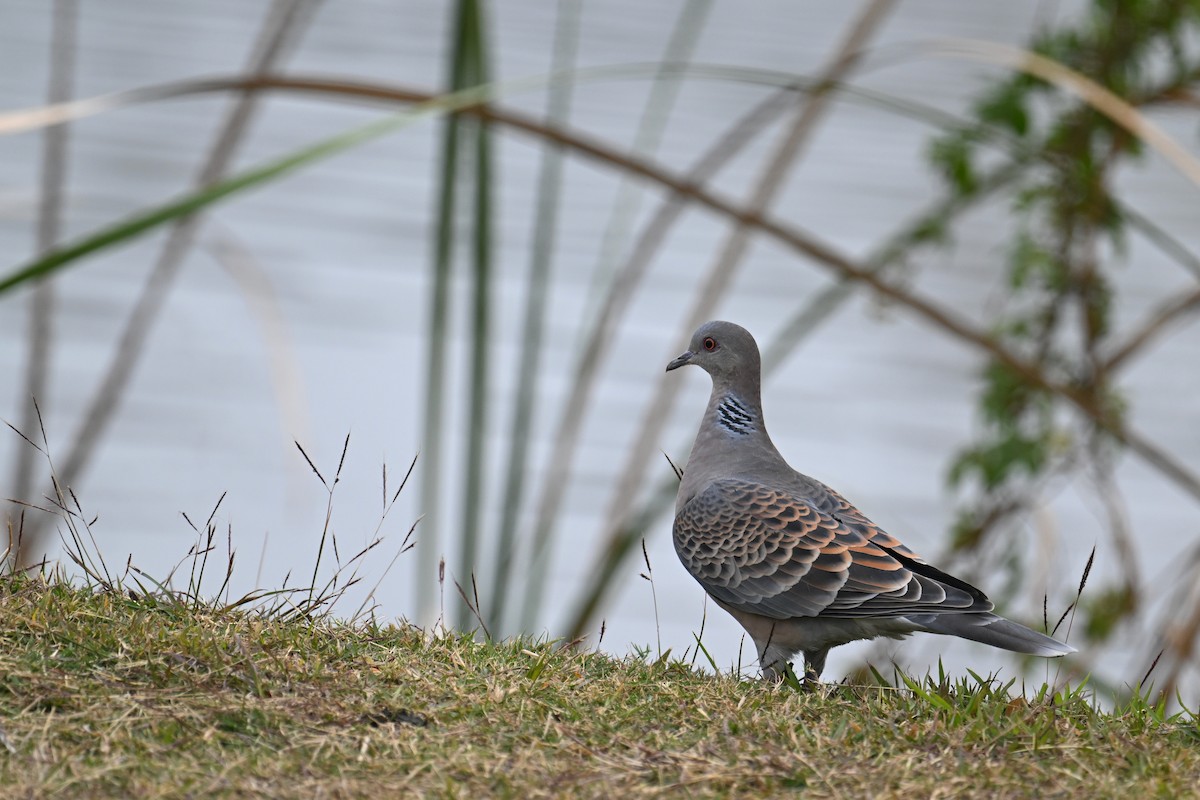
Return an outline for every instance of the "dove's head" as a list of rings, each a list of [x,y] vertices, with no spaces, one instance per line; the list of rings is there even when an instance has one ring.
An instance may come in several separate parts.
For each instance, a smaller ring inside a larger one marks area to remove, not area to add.
[[[688,350],[667,365],[666,370],[670,371],[688,364],[694,364],[701,367],[711,375],[715,384],[744,384],[757,386],[760,372],[760,354],[754,338],[747,330],[736,324],[724,321],[710,321],[700,326],[692,336]]]

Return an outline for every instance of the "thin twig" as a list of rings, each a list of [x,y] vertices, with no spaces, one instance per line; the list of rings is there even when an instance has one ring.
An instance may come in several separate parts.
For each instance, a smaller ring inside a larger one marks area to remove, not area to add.
[[[1136,327],[1134,332],[1120,345],[1115,348],[1103,365],[1103,370],[1109,371],[1118,369],[1134,355],[1146,347],[1149,342],[1163,333],[1168,326],[1179,321],[1183,316],[1200,310],[1200,288],[1188,294],[1167,300],[1155,309],[1142,324]]]
[[[44,279],[37,283],[31,298],[28,351],[24,387],[20,394],[22,413],[20,428],[31,428],[35,419],[34,398],[47,398],[52,348],[55,295],[53,279]],[[48,252],[58,241],[62,222],[63,192],[66,181],[68,125],[46,128],[43,138],[37,235],[38,253]],[[71,97],[74,81],[77,27],[79,14],[79,0],[55,0],[53,5],[48,98],[50,104],[62,103]],[[30,525],[29,535],[23,535],[15,547],[12,541],[0,566],[6,563],[16,569],[22,569],[32,560],[44,557],[46,547],[37,525]],[[13,497],[27,499],[34,485],[34,450],[18,448],[14,466]]]
[[[1200,258],[1173,235],[1136,209],[1123,204],[1119,209],[1120,216],[1128,222],[1131,227],[1139,232],[1152,244],[1189,272],[1195,279],[1200,280]]]

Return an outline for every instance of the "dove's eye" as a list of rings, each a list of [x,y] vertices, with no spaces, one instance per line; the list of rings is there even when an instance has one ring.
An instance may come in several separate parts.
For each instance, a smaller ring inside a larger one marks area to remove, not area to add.
[[[712,351],[716,349],[717,345],[716,341],[710,337],[706,337],[703,341],[703,346],[706,351]]]

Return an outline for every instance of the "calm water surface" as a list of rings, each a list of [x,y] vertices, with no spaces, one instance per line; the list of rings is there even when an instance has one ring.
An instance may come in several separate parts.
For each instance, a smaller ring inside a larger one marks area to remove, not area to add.
[[[117,418],[79,488],[106,558],[162,575],[194,542],[180,511],[201,521],[227,491],[216,520],[238,550],[237,589],[274,584],[312,567],[327,495],[291,444],[297,439],[325,472],[333,473],[347,431],[352,443],[332,504],[343,553],[367,542],[378,528],[389,537],[370,580],[420,513],[417,491],[406,492],[381,525],[380,464],[396,479],[419,448],[427,284],[438,127],[426,121],[217,208],[189,256]],[[776,442],[796,467],[831,483],[918,551],[939,554],[954,506],[943,481],[950,453],[972,435],[977,356],[906,315],[862,296],[850,303],[794,354],[765,389],[765,406]],[[555,571],[539,626],[558,634],[568,601],[585,581],[615,481],[646,401],[673,354],[697,284],[727,235],[721,220],[692,209],[671,234],[610,350],[558,531]],[[923,160],[928,128],[860,105],[838,104],[825,119],[775,207],[777,214],[852,255],[863,255],[937,191]],[[80,234],[178,193],[198,170],[227,104],[211,96],[130,109],[86,120],[71,128],[66,234]],[[241,69],[268,5],[262,1],[171,4],[108,0],[81,4],[76,95],[83,96]],[[42,401],[53,453],[64,455],[163,236],[159,233],[74,267],[61,281],[52,389]],[[288,69],[433,88],[442,82],[447,15],[439,4],[326,2],[287,62]],[[579,318],[590,311],[591,276],[619,183],[610,170],[572,160],[566,170],[551,298],[551,332],[531,454],[542,470],[573,367]],[[485,507],[491,521],[500,511],[500,490],[540,152],[530,140],[504,134],[498,139],[499,292]],[[697,48],[696,60],[812,74],[833,51],[857,9],[851,4],[717,2]],[[605,647],[619,653],[658,640],[678,653],[691,646],[703,614],[702,594],[677,564],[664,518],[648,542],[658,599],[657,621],[640,562],[627,564],[606,615]],[[1100,579],[1118,573],[1095,491],[1084,481],[1055,488],[1024,530],[1041,571],[1013,604],[1017,613],[1039,608],[1043,590],[1062,608],[1094,543]],[[1194,399],[1200,348],[1194,327],[1177,329],[1128,372],[1134,424],[1200,471],[1200,431]],[[996,306],[1004,259],[1004,214],[994,207],[970,214],[951,248],[915,265],[922,292],[979,320]],[[745,323],[764,341],[830,281],[827,273],[762,240],[753,247],[718,315]],[[1173,560],[1200,538],[1199,507],[1139,462],[1126,458],[1118,476],[1147,577],[1174,578]],[[1022,43],[1039,19],[1039,3],[972,4],[931,0],[901,4],[876,38],[882,48],[949,35]],[[581,65],[660,60],[678,3],[589,3],[582,24]],[[696,81],[682,90],[657,158],[683,171],[766,90],[743,84]],[[40,104],[46,87],[49,17],[45,0],[7,0],[0,14],[0,106],[10,109]],[[237,160],[244,167],[379,116],[377,110],[294,97],[267,100]],[[0,243],[10,269],[34,251],[40,137],[30,134],[0,138]],[[914,56],[863,77],[864,85],[959,113],[993,69]],[[544,73],[550,65],[555,3],[499,3],[494,14],[496,70],[502,79]],[[1197,190],[1153,156],[1121,178],[1142,211],[1198,251]],[[631,145],[650,84],[628,81],[581,84],[573,98],[572,123],[623,148]],[[1118,328],[1130,329],[1158,302],[1196,281],[1136,239],[1119,273]],[[0,417],[17,421],[28,309],[27,288],[0,299]],[[703,374],[671,374],[686,390],[658,446],[682,463],[708,392]],[[937,659],[986,671],[1004,662],[987,651],[928,637],[885,650],[916,669]],[[456,284],[449,371],[458,380],[447,419],[465,418],[466,271]],[[773,127],[719,176],[720,191],[743,198],[779,135]],[[376,593],[382,616],[413,615],[415,558],[406,554]],[[722,614],[708,617],[705,642],[721,667],[737,662],[740,630]],[[441,531],[455,530],[463,442],[452,434]],[[1131,634],[1126,662],[1106,664],[1107,675],[1128,679],[1151,645]],[[1194,150],[1194,118],[1171,112],[1154,119]],[[0,474],[6,482],[20,440],[0,435]],[[834,653],[831,677],[870,650],[858,644]],[[503,102],[540,115],[545,97],[527,92]],[[1005,575],[976,576],[992,593],[1004,593]],[[647,190],[638,215],[645,221],[662,197]],[[268,300],[245,287],[267,280]]]

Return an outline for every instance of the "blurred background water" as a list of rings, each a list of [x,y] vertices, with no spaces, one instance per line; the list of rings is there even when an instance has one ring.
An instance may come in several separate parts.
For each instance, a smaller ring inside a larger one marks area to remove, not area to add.
[[[324,519],[326,493],[292,443],[298,440],[327,477],[334,473],[347,432],[351,442],[333,500],[333,527],[345,552],[369,543],[382,516],[381,463],[393,488],[422,444],[422,398],[440,125],[428,119],[214,208],[207,217],[95,459],[75,485],[106,561],[164,575],[196,540],[180,511],[199,524],[225,493],[215,519],[238,552],[234,591],[272,586],[312,568]],[[765,408],[776,443],[794,466],[833,485],[891,532],[932,560],[944,551],[955,506],[945,482],[950,456],[975,433],[980,355],[862,291],[795,351],[765,386]],[[534,632],[562,635],[575,594],[592,573],[613,489],[650,394],[664,379],[685,383],[683,396],[656,445],[682,465],[709,389],[704,375],[662,372],[678,346],[694,291],[729,231],[727,221],[691,207],[672,231],[613,339],[555,531],[554,566]],[[775,215],[860,258],[937,192],[926,158],[930,126],[860,105],[838,101],[823,119],[772,209]],[[70,126],[63,241],[180,193],[194,177],[231,100],[212,95],[133,107],[85,119]],[[83,0],[79,7],[74,96],[87,97],[171,80],[236,73],[245,62],[269,5],[265,0],[194,4]],[[165,235],[160,231],[75,265],[60,278],[49,391],[40,398],[52,456],[66,450]],[[1024,44],[1037,27],[1071,19],[1080,6],[1029,1],[987,4],[916,0],[896,5],[870,46],[901,56],[855,77],[856,84],[960,114],[997,68],[914,55],[911,43],[949,36]],[[282,65],[285,72],[350,77],[439,91],[444,86],[451,14],[441,3],[324,1]],[[547,349],[530,443],[534,485],[542,475],[580,342],[579,320],[596,311],[593,271],[622,178],[614,170],[568,156],[553,255]],[[541,144],[499,129],[496,138],[496,284],[484,496],[484,548],[500,509]],[[717,1],[704,24],[692,60],[817,75],[860,10],[853,4]],[[1119,569],[1094,486],[1072,479],[1052,488],[1018,530],[1035,575],[1009,609],[1040,620],[1043,593],[1049,593],[1052,619],[1069,602],[1091,547],[1097,547],[1094,581]],[[685,651],[702,625],[703,595],[674,558],[666,515],[646,537],[658,612],[639,557],[626,561],[603,613],[606,650],[624,654],[633,645]],[[1195,403],[1200,347],[1194,324],[1157,341],[1124,375],[1131,422],[1194,470],[1200,470],[1200,430]],[[922,292],[976,320],[986,320],[1004,289],[1005,215],[986,204],[957,226],[953,244],[915,265],[911,280]],[[1143,574],[1151,586],[1178,581],[1184,555],[1200,538],[1200,505],[1136,458],[1125,457],[1116,473]],[[743,323],[764,342],[833,280],[827,271],[758,236],[716,316]],[[686,80],[653,159],[681,173],[738,117],[769,94],[765,87],[728,81]],[[249,166],[381,115],[377,108],[286,94],[268,94],[238,154],[237,166]],[[578,65],[660,61],[680,4],[611,2],[582,8]],[[6,0],[0,12],[0,107],[10,110],[43,104],[50,66],[51,4],[42,0]],[[0,137],[0,246],[10,270],[35,255],[41,132]],[[550,71],[557,4],[530,0],[488,6],[494,74],[501,80]],[[446,454],[438,527],[444,534],[459,524],[466,410],[467,272],[453,277]],[[1197,187],[1153,155],[1117,177],[1138,208],[1194,251],[1200,250]],[[569,124],[622,150],[632,147],[650,80],[596,80],[574,86]],[[1118,258],[1116,329],[1128,330],[1162,300],[1194,287],[1196,279],[1136,237]],[[938,660],[987,672],[1006,661],[986,648],[927,637],[877,650],[864,643],[835,650],[826,674],[835,678],[866,655],[919,669]],[[16,425],[23,389],[29,288],[0,297],[0,417]],[[417,617],[415,552],[400,556],[374,596],[381,618]],[[783,129],[776,122],[716,178],[719,194],[744,198]],[[372,558],[366,584],[372,584],[424,508],[412,484],[381,525],[387,540]],[[1116,655],[1097,667],[1110,681],[1135,681],[1155,654],[1146,629],[1130,626]],[[705,622],[704,642],[720,667],[755,660],[734,622],[717,610]],[[1195,153],[1196,114],[1167,109],[1152,118]],[[544,90],[503,95],[501,105],[542,116]],[[665,199],[661,190],[640,184],[635,231]],[[6,484],[23,441],[0,435],[0,475]],[[993,595],[1007,575],[970,574]],[[454,545],[448,536],[438,545],[454,572]]]

